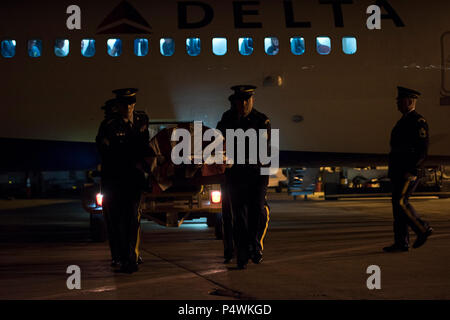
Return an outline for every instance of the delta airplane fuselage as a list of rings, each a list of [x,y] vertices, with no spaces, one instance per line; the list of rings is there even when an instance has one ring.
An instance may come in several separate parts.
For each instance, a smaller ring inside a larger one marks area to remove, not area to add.
[[[225,1],[152,1],[144,0],[114,1],[22,1],[5,2],[0,3],[0,41],[15,41],[15,55],[10,58],[0,57],[1,84],[0,137],[6,139],[32,139],[73,142],[93,142],[104,113],[100,108],[112,96],[111,90],[126,87],[139,87],[137,109],[146,111],[152,121],[202,121],[208,126],[215,127],[223,112],[229,108],[230,86],[237,84],[252,84],[257,86],[255,108],[271,117],[272,127],[280,130],[280,150],[292,152],[315,152],[326,157],[326,153],[385,154],[389,152],[389,136],[392,128],[401,116],[396,107],[396,85],[411,87],[423,93],[416,108],[429,122],[431,136],[430,155],[450,157],[450,19],[450,1],[393,0]],[[381,29],[369,29],[367,7],[377,4],[382,13]],[[91,57],[83,56],[81,46],[83,39],[95,39],[95,54]],[[55,56],[56,39],[68,40],[69,53],[66,57]],[[122,48],[120,55],[112,56],[107,51],[108,39],[120,39]],[[139,57],[134,47],[136,38],[148,40],[148,53]],[[30,40],[41,40],[40,57],[30,57]],[[220,56],[216,54],[213,44],[214,38],[227,39]],[[196,39],[197,51],[193,57],[187,52],[187,39]],[[251,38],[252,54],[242,54],[242,40]],[[174,44],[172,55],[163,55],[163,44],[167,38]],[[292,40],[302,40],[304,52],[294,52]],[[345,52],[345,38],[356,42],[352,52]],[[267,51],[268,41],[277,46],[275,53]]]

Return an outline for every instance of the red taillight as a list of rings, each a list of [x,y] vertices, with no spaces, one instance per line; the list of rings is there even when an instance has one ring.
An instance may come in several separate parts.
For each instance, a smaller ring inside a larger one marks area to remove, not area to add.
[[[103,199],[103,195],[100,193],[99,192],[96,196],[96,202],[98,207],[102,207]]]
[[[221,191],[212,191],[211,194],[211,202],[215,204],[217,204],[221,202]]]

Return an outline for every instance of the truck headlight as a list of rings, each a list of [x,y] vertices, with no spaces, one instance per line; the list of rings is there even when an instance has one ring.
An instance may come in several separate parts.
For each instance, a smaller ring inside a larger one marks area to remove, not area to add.
[[[211,201],[213,204],[217,204],[221,202],[221,191],[212,191],[211,194]]]
[[[96,196],[96,202],[98,207],[102,207],[103,199],[103,195],[100,193],[99,192]]]

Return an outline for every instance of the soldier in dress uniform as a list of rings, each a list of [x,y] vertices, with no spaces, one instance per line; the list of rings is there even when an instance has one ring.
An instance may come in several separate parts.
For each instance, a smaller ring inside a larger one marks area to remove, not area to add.
[[[140,214],[139,209],[141,193],[145,185],[145,176],[142,169],[144,165],[144,158],[152,155],[149,146],[148,118],[145,113],[135,111],[137,89],[127,88],[112,91],[116,94],[116,99],[108,101],[105,106],[105,119],[100,126],[96,141],[101,156],[102,166],[102,178],[103,208],[108,228],[110,246],[113,266],[120,264],[120,272],[132,273],[138,270],[140,233]]]
[[[116,99],[109,99],[111,100],[107,100],[104,105],[101,109],[104,110],[104,119],[107,120],[112,118],[116,116],[118,116],[119,108],[119,101]]]
[[[268,175],[261,175],[261,164],[248,164],[248,141],[246,141],[246,164],[237,164],[236,155],[244,150],[235,150],[234,165],[226,170],[225,201],[228,197],[229,210],[225,209],[223,213],[224,223],[224,243],[225,263],[229,262],[233,256],[233,243],[237,252],[237,266],[241,269],[246,268],[249,259],[258,264],[262,262],[263,239],[267,231],[269,218],[269,209],[266,202]],[[226,129],[244,129],[242,130],[255,129],[257,133],[259,129],[266,129],[269,136],[267,141],[270,145],[270,121],[266,115],[253,108],[255,87],[250,85],[241,85],[230,88],[235,92],[229,99],[232,107],[224,113],[217,127],[226,138]],[[230,241],[229,233],[233,233],[233,242]]]
[[[391,151],[389,155],[389,174],[392,184],[392,200],[394,220],[394,244],[383,249],[386,252],[403,252],[409,250],[409,231],[408,226],[418,235],[413,245],[414,248],[418,248],[424,244],[433,231],[429,224],[420,218],[412,206],[409,202],[409,198],[416,188],[419,182],[422,171],[423,163],[427,155],[429,143],[429,131],[427,122],[423,116],[416,112],[416,102],[421,94],[418,91],[398,86],[397,108],[404,115],[397,123],[392,131],[390,143],[391,147]]]

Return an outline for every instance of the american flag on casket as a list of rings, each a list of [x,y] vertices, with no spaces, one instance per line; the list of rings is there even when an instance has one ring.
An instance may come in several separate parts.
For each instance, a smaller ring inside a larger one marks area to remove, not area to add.
[[[215,180],[220,182],[226,169],[225,158],[225,152],[223,154],[223,164],[207,164],[203,160],[201,164],[194,164],[194,123],[179,123],[170,126],[159,131],[150,141],[150,148],[154,151],[154,156],[147,159],[148,164],[150,167],[150,181],[152,188],[152,193],[160,193],[174,186],[178,186],[198,184],[208,180],[213,181],[211,178],[217,178]],[[177,165],[172,162],[172,150],[183,138],[178,141],[172,141],[172,136],[177,129],[185,129],[189,131],[191,139],[191,150],[190,159],[192,164],[181,164]],[[202,140],[202,154],[205,149],[211,142]],[[202,133],[201,137],[203,137],[204,132],[210,128],[202,125]],[[225,143],[223,143],[223,150],[225,151]]]

